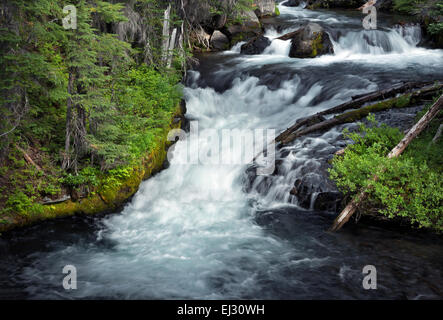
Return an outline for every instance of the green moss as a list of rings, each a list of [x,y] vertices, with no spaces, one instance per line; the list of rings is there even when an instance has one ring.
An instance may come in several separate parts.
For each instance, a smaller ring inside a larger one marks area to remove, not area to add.
[[[371,113],[377,112],[385,110],[392,108],[403,108],[409,106],[411,103],[411,94],[407,94],[401,96],[383,101],[370,105],[364,107],[357,110],[354,110],[337,116],[338,119],[344,119],[348,122],[354,122],[358,120],[362,119],[367,116]]]
[[[280,12],[278,7],[276,4],[275,9],[275,15],[278,16],[280,15]]]
[[[247,34],[245,33],[238,33],[238,34],[233,37],[232,36],[231,43],[230,45],[232,46],[238,43],[247,39]]]
[[[315,57],[322,51],[323,47],[322,38],[322,34],[320,33],[318,33],[314,39],[312,43],[312,49],[311,56],[312,58]]]

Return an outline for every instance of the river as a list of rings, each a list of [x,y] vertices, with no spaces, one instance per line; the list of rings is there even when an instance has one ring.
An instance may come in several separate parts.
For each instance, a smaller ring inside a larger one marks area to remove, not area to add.
[[[181,141],[176,144],[170,166],[142,184],[133,199],[118,213],[95,217],[75,217],[47,222],[7,234],[0,242],[0,298],[57,299],[74,298],[152,299],[443,299],[443,242],[440,236],[374,224],[350,224],[336,235],[325,232],[335,217],[332,213],[302,209],[289,191],[298,177],[320,166],[325,156],[343,147],[338,127],[323,134],[302,139],[277,153],[278,175],[249,177],[247,164],[227,165],[182,164],[188,143]],[[361,14],[342,11],[313,11],[280,6],[281,16],[270,20],[274,26],[280,25],[279,32],[268,25],[265,35],[274,40],[262,55],[239,55],[239,44],[227,52],[199,55],[200,64],[188,72],[184,91],[188,119],[198,122],[198,130],[213,129],[275,129],[279,132],[292,124],[295,120],[341,103],[356,95],[387,87],[402,81],[443,80],[443,51],[417,47],[422,35],[418,27],[388,28],[390,22],[379,16],[379,30],[366,32],[361,26]],[[288,58],[289,42],[274,39],[309,21],[321,24],[332,34],[335,54],[311,59]],[[79,282],[76,290],[63,290],[64,265],[75,265]],[[364,290],[362,270],[366,264],[377,267],[377,290]],[[230,156],[233,151],[222,146],[219,152]]]

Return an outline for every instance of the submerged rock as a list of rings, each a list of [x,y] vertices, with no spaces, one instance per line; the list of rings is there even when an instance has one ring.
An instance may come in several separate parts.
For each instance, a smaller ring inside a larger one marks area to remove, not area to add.
[[[315,198],[313,205],[313,209],[316,210],[333,212],[337,212],[339,210],[340,204],[343,198],[343,194],[337,191],[329,191],[327,192],[322,192],[318,194]]]
[[[306,209],[312,209],[322,211],[326,211],[335,212],[339,210],[343,195],[338,190],[335,184],[329,178],[325,167],[307,173],[301,178],[296,180],[290,194],[296,197],[299,206]]]
[[[249,55],[260,54],[271,44],[271,42],[268,38],[263,36],[263,34],[252,39],[248,42],[247,43],[242,45],[241,48],[241,53]]]
[[[287,40],[291,39],[291,46],[289,56],[295,58],[311,58],[326,54],[330,54],[334,53],[333,46],[329,36],[323,28],[319,25],[315,23],[310,23],[305,26],[301,28],[296,31],[289,33],[278,38],[278,39],[283,40]]]
[[[297,179],[294,184],[294,188],[289,192],[293,195],[296,196],[298,200],[298,204],[302,207],[307,209],[311,208],[311,201],[315,199],[321,193],[325,193],[336,190],[336,189],[332,182],[328,179],[326,174],[324,175],[318,173],[312,172],[305,175],[300,179]]]

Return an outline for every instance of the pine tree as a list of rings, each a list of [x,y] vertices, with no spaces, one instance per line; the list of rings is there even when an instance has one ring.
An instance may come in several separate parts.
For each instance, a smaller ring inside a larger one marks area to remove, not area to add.
[[[105,23],[120,21],[125,18],[119,12],[121,5],[102,2],[88,2],[84,0],[80,0],[75,3],[77,11],[77,29],[69,30],[66,45],[66,55],[69,78],[67,90],[69,95],[67,102],[65,148],[62,166],[63,170],[71,168],[77,173],[79,160],[87,153],[91,151],[87,138],[88,131],[95,133],[97,129],[97,123],[93,121],[99,111],[103,112],[111,106],[111,96],[109,90],[109,86],[112,81],[113,70],[119,68],[119,59],[124,59],[125,51],[129,47],[124,43],[118,40],[112,35],[105,33],[100,33],[94,28],[92,14],[96,15],[96,20],[102,18]]]

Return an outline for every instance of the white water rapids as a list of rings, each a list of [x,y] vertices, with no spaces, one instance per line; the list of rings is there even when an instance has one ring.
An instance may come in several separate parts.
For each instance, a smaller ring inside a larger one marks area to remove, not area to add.
[[[325,150],[336,147],[333,142],[341,134],[336,129],[318,137],[301,141],[291,147],[281,161],[282,174],[272,179],[256,178],[249,193],[244,191],[244,178],[247,165],[185,165],[176,163],[186,155],[186,142],[177,142],[173,160],[169,167],[142,184],[134,197],[121,213],[105,217],[97,234],[97,242],[105,245],[80,242],[37,254],[29,265],[22,268],[17,277],[29,296],[36,298],[101,298],[195,298],[199,299],[278,298],[337,298],[376,297],[358,288],[360,264],[345,258],[348,254],[363,264],[375,259],[371,252],[355,247],[355,242],[322,234],[331,221],[308,211],[297,211],[295,222],[284,215],[272,222],[263,222],[272,210],[298,210],[297,201],[288,192],[303,169],[315,167],[317,162],[312,150]],[[229,52],[215,55],[224,61],[219,65],[209,59],[201,63],[211,65],[210,71],[192,70],[184,92],[189,118],[198,121],[199,129],[274,128],[279,132],[300,118],[346,101],[351,96],[375,90],[381,85],[434,75],[442,78],[443,51],[416,47],[422,36],[416,27],[368,31],[358,27],[359,20],[329,12],[318,12],[280,6],[281,17],[288,25],[281,33],[270,28],[265,35],[274,40],[262,55],[241,57],[239,44]],[[335,54],[312,59],[292,59],[288,57],[290,43],[275,38],[298,27],[290,25],[301,18],[337,29],[341,23],[354,26],[333,41]],[[76,265],[78,272],[78,290],[68,292],[59,288],[62,267],[69,264]],[[281,234],[291,233],[286,238],[268,230],[285,220],[292,230],[279,229]],[[395,295],[401,292],[382,285],[378,294]],[[221,91],[211,88],[211,82],[226,82]],[[219,151],[224,154],[232,152],[228,147]],[[393,69],[398,80],[390,78]],[[347,284],[345,279],[358,279]],[[380,249],[380,260],[385,253]]]

